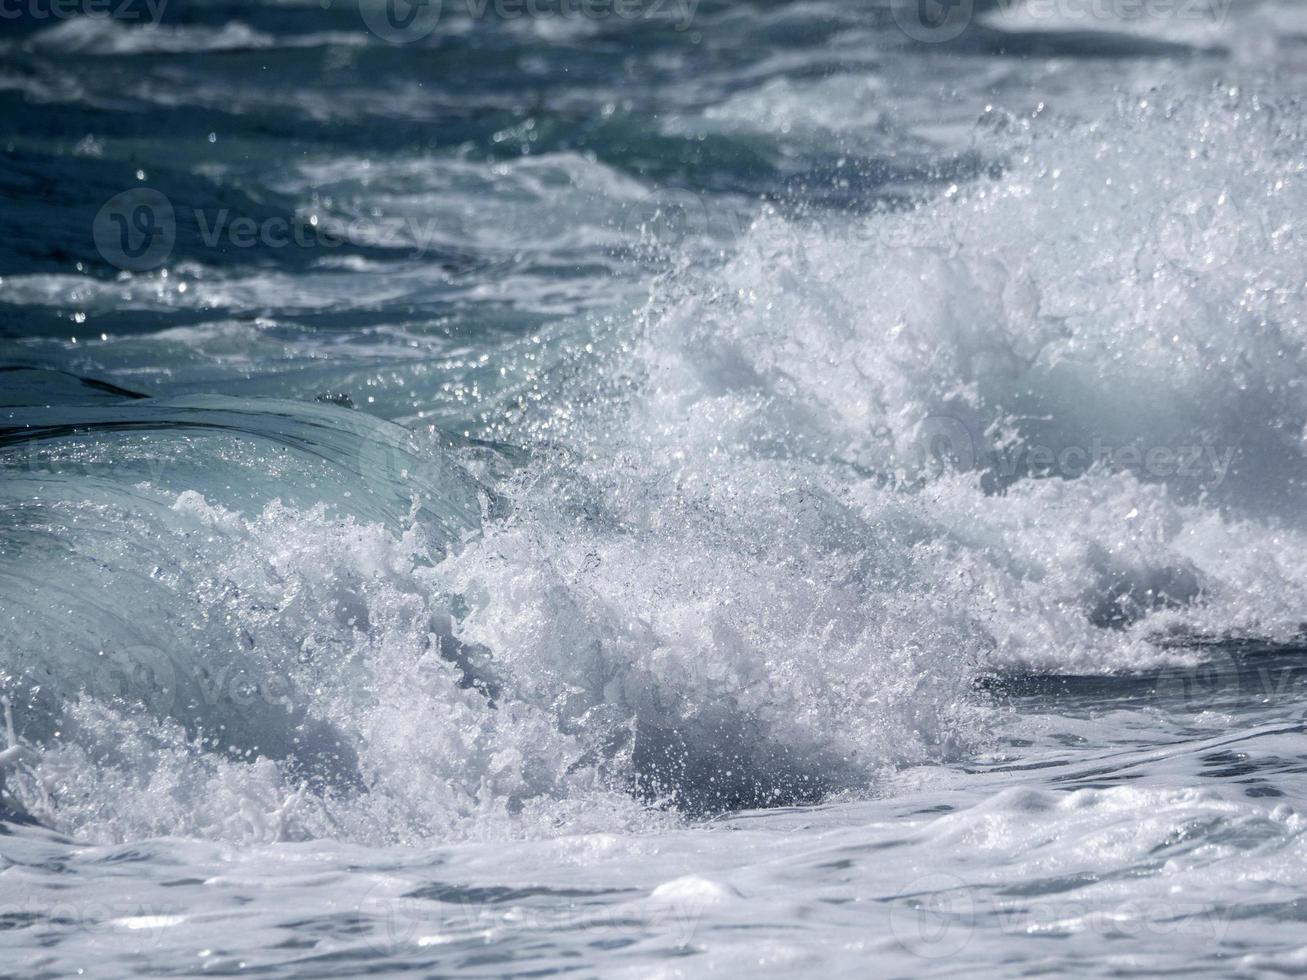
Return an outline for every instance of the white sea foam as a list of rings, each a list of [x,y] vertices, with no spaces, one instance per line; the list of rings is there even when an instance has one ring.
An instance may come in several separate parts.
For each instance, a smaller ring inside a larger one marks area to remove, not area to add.
[[[971,685],[998,667],[1084,675],[1192,662],[1175,639],[1203,635],[1290,638],[1300,629],[1307,582],[1295,496],[1307,420],[1300,308],[1303,243],[1290,218],[1303,204],[1295,136],[1263,102],[1221,90],[1196,109],[1157,98],[1094,126],[994,118],[1012,165],[1001,177],[943,191],[914,210],[820,225],[764,213],[710,283],[693,277],[659,283],[640,334],[604,333],[586,371],[560,371],[522,434],[534,443],[533,461],[501,487],[509,512],[446,559],[428,551],[418,528],[368,526],[315,509],[276,505],[245,515],[184,492],[172,517],[206,528],[177,580],[207,582],[184,617],[228,624],[256,690],[284,677],[302,713],[250,722],[226,691],[210,697],[201,731],[153,722],[92,701],[72,706],[74,729],[90,735],[47,754],[57,791],[28,801],[56,824],[101,837],[196,832],[234,838],[329,834],[396,840],[647,820],[629,794],[696,812],[874,791],[884,770],[953,758],[987,745],[989,716]],[[1041,473],[1011,463],[1026,446],[1089,447],[1096,439],[1108,446],[1211,450],[1199,472],[1133,470],[1111,455],[1086,471]],[[214,669],[176,649],[149,667],[177,672],[177,691],[203,690]],[[289,811],[305,759],[335,741],[335,768]],[[214,751],[238,717],[246,738],[231,759]]]

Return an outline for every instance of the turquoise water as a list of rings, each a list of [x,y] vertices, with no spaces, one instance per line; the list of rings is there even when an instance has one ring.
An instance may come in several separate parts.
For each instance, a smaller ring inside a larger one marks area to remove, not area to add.
[[[1302,87],[1307,18],[1295,3],[774,3],[514,4],[174,3],[67,18],[29,2],[0,31],[0,670],[13,728],[0,744],[0,937],[5,975],[751,975],[1281,975],[1302,970],[1304,653],[1307,388]]]

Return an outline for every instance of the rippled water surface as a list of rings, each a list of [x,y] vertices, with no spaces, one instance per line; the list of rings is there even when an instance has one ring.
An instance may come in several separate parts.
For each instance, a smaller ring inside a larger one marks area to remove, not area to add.
[[[589,3],[123,0],[107,12],[23,0],[0,19],[0,672],[9,720],[0,751],[0,975],[22,977],[161,975],[422,976],[1279,976],[1307,971],[1307,522],[1307,146],[1304,142],[1307,9],[1292,0],[1078,3],[1073,0],[780,0]]]

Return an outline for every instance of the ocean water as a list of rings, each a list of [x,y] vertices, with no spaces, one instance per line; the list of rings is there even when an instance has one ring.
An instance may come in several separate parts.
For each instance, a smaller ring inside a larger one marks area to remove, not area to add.
[[[113,5],[16,0],[0,11],[0,678],[8,719],[0,751],[0,976],[625,976],[1272,976],[1307,971],[1307,115],[1307,10],[1294,0],[634,0],[630,2],[114,0]]]

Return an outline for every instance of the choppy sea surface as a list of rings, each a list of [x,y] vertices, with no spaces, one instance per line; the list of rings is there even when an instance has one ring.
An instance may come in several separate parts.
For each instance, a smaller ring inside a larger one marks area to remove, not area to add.
[[[0,19],[0,684],[10,721],[0,743],[0,975],[18,977],[154,975],[576,977],[1277,976],[1307,972],[1307,120],[1307,9],[1292,0],[839,0],[568,3],[180,0],[73,6],[22,0]]]

